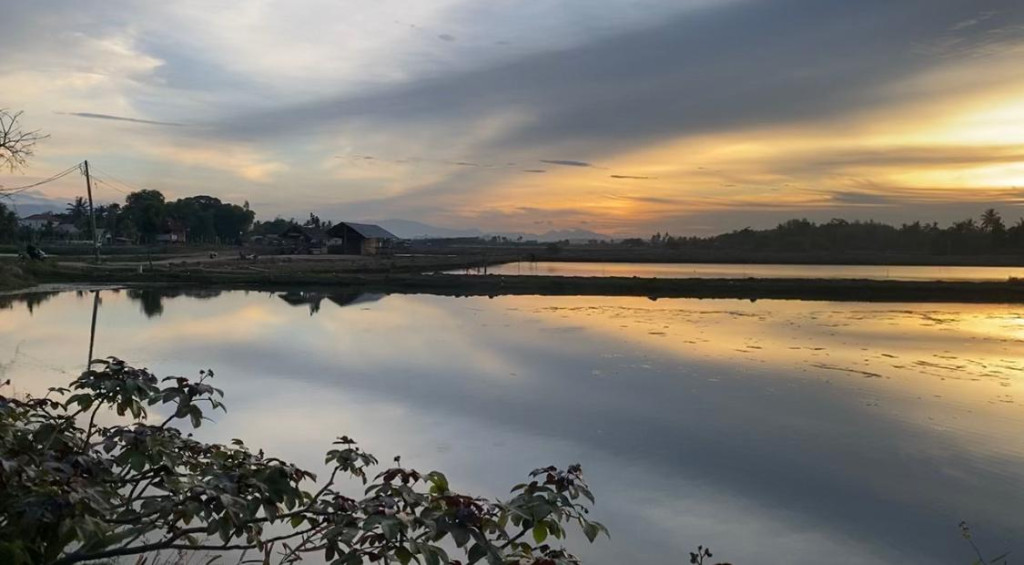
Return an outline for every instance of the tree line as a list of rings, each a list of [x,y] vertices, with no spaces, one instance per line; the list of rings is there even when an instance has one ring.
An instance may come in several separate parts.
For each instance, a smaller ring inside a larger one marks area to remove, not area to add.
[[[194,196],[168,201],[160,191],[145,189],[128,194],[124,203],[101,204],[94,207],[97,229],[113,240],[141,244],[154,243],[160,233],[179,232],[185,234],[187,242],[199,244],[235,244],[249,237],[260,235],[278,235],[292,226],[321,230],[329,230],[334,224],[312,213],[303,221],[278,217],[265,221],[256,221],[254,213],[247,200],[241,205],[225,202],[215,197],[203,195]],[[88,200],[77,196],[61,213],[52,213],[53,221],[39,229],[33,229],[21,224],[17,213],[0,201],[0,243],[34,242],[57,239],[59,225],[72,225],[79,231],[78,239],[91,239]]]
[[[94,206],[96,227],[113,240],[144,244],[157,242],[157,235],[165,233],[183,233],[188,241],[195,243],[238,243],[253,226],[255,215],[246,201],[241,205],[225,202],[215,197],[203,195],[193,196],[168,201],[160,191],[145,189],[128,194],[124,202]],[[81,239],[91,238],[88,201],[81,197],[76,197],[63,212],[54,214],[54,221],[38,229],[20,226],[17,215],[0,202],[0,240],[7,242],[52,239],[57,233],[57,225],[71,225],[81,232]]]
[[[633,238],[621,240],[620,245],[631,247],[661,247],[671,249],[806,253],[887,252],[891,253],[935,255],[1006,254],[1024,253],[1024,217],[1008,227],[998,210],[986,209],[978,218],[967,218],[942,228],[937,222],[925,223],[918,221],[897,226],[874,221],[850,221],[836,218],[824,223],[818,223],[804,219],[793,219],[779,224],[774,228],[758,230],[747,228],[709,237],[675,236],[665,233],[658,233],[647,239]]]

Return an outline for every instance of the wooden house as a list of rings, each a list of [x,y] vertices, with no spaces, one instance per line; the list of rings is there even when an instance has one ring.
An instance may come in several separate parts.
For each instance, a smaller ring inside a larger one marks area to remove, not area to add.
[[[326,251],[328,238],[327,234],[321,229],[305,226],[291,225],[283,231],[278,236],[282,242],[283,246],[287,247],[292,253],[305,254],[320,254]]]
[[[333,253],[365,255],[373,255],[390,253],[399,239],[398,237],[378,225],[349,222],[339,222],[327,231],[327,235],[333,240],[329,251]]]

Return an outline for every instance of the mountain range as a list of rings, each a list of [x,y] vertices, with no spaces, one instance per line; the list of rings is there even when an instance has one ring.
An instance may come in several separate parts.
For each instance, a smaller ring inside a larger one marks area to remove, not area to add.
[[[524,240],[534,240],[544,242],[549,242],[566,240],[575,241],[602,240],[612,239],[608,235],[583,229],[573,229],[551,230],[541,233],[519,232],[486,232],[477,228],[457,229],[439,227],[420,222],[401,219],[388,219],[368,222],[379,225],[399,237],[405,239],[472,237],[489,237],[493,236],[506,237],[513,240],[520,238]]]

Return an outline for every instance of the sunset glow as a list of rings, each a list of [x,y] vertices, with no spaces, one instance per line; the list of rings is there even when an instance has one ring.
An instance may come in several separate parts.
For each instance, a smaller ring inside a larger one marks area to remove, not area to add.
[[[565,1],[472,3],[463,0],[357,3],[310,0],[297,4],[269,1],[246,3],[244,8],[195,0],[159,6],[124,2],[54,2],[13,6],[0,23],[0,29],[17,47],[0,59],[1,107],[24,111],[27,124],[50,135],[27,169],[0,175],[3,187],[27,185],[86,158],[121,189],[156,188],[172,198],[197,193],[250,202],[260,218],[318,215],[359,220],[410,219],[447,227],[534,231],[581,228],[619,236],[663,231],[702,235],[750,226],[764,227],[792,217],[950,222],[995,205],[1013,223],[1024,211],[1024,10],[1019,2],[787,0],[602,2]],[[61,206],[83,190],[75,175],[21,195],[15,204]],[[101,184],[98,199],[115,202],[124,196]]]

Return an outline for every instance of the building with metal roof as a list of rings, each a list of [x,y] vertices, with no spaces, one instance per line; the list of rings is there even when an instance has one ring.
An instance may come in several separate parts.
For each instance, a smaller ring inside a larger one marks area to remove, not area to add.
[[[400,238],[378,225],[349,222],[338,222],[327,231],[327,235],[339,243],[332,243],[330,247],[330,252],[346,254],[373,255],[390,252]]]

